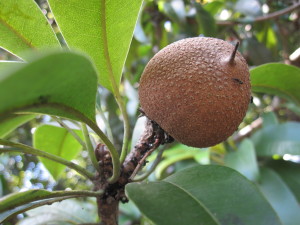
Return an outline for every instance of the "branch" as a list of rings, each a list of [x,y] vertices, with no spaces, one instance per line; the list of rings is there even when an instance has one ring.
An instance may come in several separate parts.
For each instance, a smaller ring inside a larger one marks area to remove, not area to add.
[[[257,17],[252,21],[255,22],[259,22],[276,18],[288,13],[292,12],[292,11],[297,9],[300,8],[300,1],[287,8],[262,16]],[[249,21],[242,20],[232,21],[222,21],[220,20],[215,22],[217,23],[215,24],[224,26],[233,25],[247,23],[249,23]]]
[[[149,170],[147,171],[143,174],[139,176],[134,178],[132,181],[135,182],[143,181],[145,179],[153,172],[159,163],[161,161],[164,150],[164,148],[161,148],[156,157],[156,158],[152,164]]]
[[[246,126],[240,130],[237,134],[233,136],[233,140],[236,142],[238,142],[245,138],[250,136],[256,129],[262,126],[263,120],[260,116],[259,118],[254,121],[249,125]]]
[[[137,144],[127,157],[123,165],[122,175],[127,175],[125,179],[121,182],[130,182],[132,178],[136,175],[138,171],[144,163],[145,159],[156,149],[161,145],[172,142],[174,139],[167,135],[163,129],[157,124],[153,121],[152,121],[147,118],[146,123],[145,130]]]
[[[91,180],[93,180],[95,176],[84,168],[74,163],[64,159],[60,157],[31,147],[23,144],[13,142],[6,140],[0,139],[0,144],[2,145],[16,147],[14,148],[0,148],[0,152],[18,152],[35,155],[37,156],[46,158],[53,161],[57,162],[77,171],[78,173]]]

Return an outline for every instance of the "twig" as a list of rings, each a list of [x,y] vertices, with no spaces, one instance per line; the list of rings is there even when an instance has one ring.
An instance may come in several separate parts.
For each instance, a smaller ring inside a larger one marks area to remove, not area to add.
[[[263,120],[260,116],[259,118],[254,121],[249,125],[248,125],[243,128],[234,136],[233,135],[233,140],[236,142],[238,142],[245,138],[249,136],[258,128],[262,126]]]
[[[116,183],[109,183],[106,177],[109,177],[115,167],[112,168],[111,159],[105,146],[99,145],[96,149],[96,156],[100,164],[102,174],[97,175],[99,179],[95,179],[95,190],[102,189],[106,192],[102,196],[97,198],[98,213],[102,220],[103,224],[117,224],[116,219],[117,221],[118,207],[119,201],[126,202],[128,201],[125,194],[125,185],[131,182],[130,177],[134,177],[135,175],[141,167],[147,156],[152,152],[161,144],[169,143],[173,140],[170,136],[166,134],[162,128],[157,124],[153,121],[147,119],[146,127],[139,141],[130,154],[126,158],[125,162],[123,163],[121,173]],[[103,218],[106,218],[104,222]]]
[[[160,144],[164,144],[166,140],[165,132],[160,127],[159,125],[152,121],[147,118],[146,123],[145,130],[136,146],[134,148],[127,157],[123,165],[123,169],[122,174],[128,175],[128,179],[125,179],[125,183],[130,181],[129,177],[135,177],[131,174],[136,173],[137,173],[140,168],[141,163],[145,160],[145,155],[149,157],[149,153],[153,152]]]
[[[252,21],[255,22],[259,22],[276,18],[288,13],[292,12],[292,11],[297,9],[300,8],[300,1],[296,2],[298,3],[293,4],[293,5],[281,10],[271,13],[267,15],[257,17]],[[218,20],[220,21],[216,21],[217,26],[218,25],[222,25],[223,26],[247,23],[249,23],[249,21],[240,20],[234,21],[224,21]]]
[[[234,49],[230,57],[229,62],[230,64],[234,64],[234,60],[236,55],[237,50],[239,46],[239,42],[236,42]]]
[[[143,174],[131,180],[134,182],[138,182],[143,180],[147,178],[155,169],[159,163],[161,161],[164,150],[164,148],[161,148],[156,157],[156,158],[152,164],[149,170],[147,171]]]
[[[53,161],[57,162],[77,171],[80,174],[92,180],[94,179],[94,174],[91,173],[84,168],[74,163],[64,159],[60,157],[31,147],[23,144],[13,142],[6,140],[0,139],[0,144],[7,146],[11,146],[16,148],[0,148],[0,152],[20,152],[28,154],[30,154],[46,158]]]
[[[145,160],[154,150],[158,148],[158,147],[161,143],[161,140],[158,138],[156,138],[155,141],[152,146],[150,150],[146,152],[142,158],[138,163],[138,164],[132,174],[129,178],[129,180],[133,180],[133,179],[136,175],[140,169],[143,164],[144,164]]]

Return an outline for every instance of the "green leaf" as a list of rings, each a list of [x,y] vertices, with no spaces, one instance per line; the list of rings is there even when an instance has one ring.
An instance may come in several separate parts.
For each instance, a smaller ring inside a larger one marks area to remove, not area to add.
[[[35,200],[39,200],[47,198],[50,198],[47,196],[51,196],[51,194],[52,192],[44,190],[29,190],[27,191],[21,192],[8,195],[0,199],[1,204],[0,207],[0,212],[22,205]]]
[[[0,42],[0,47],[5,49],[12,53],[25,59],[27,59],[26,51],[30,49],[35,49],[43,47],[53,47],[51,46],[61,47],[50,25],[45,17],[34,0],[11,0],[7,1],[0,1],[0,31],[1,35]]]
[[[267,48],[271,49],[277,46],[277,39],[276,34],[272,26],[272,21],[266,21],[263,23],[258,25],[260,29],[257,29],[256,36],[259,41],[265,44]]]
[[[64,225],[85,224],[89,223],[91,224],[96,223],[97,212],[95,205],[90,202],[85,201],[85,202],[73,199],[69,199],[62,202],[49,205],[42,206],[32,210],[26,211],[26,217],[20,221],[19,221],[17,225],[37,225],[35,224],[44,225],[48,224],[57,225]]]
[[[297,199],[300,204],[300,175],[299,177],[300,171],[300,164],[282,160],[275,160],[271,162],[273,163],[268,164],[267,166],[271,168],[278,174],[279,174],[281,178],[289,187]]]
[[[163,3],[163,9],[165,14],[175,22],[179,23],[180,24],[185,24],[186,22],[186,15],[184,2],[181,0],[174,0],[172,1]]]
[[[272,206],[277,213],[281,220],[284,225],[295,225],[300,224],[300,208],[295,197],[291,191],[288,187],[275,172],[264,167],[261,171],[261,180],[259,186],[263,193],[269,201]]]
[[[66,191],[60,191],[52,192],[44,190],[30,190],[22,192],[14,193],[6,196],[0,199],[0,223],[10,217],[31,209],[44,205],[49,204],[66,199],[71,198],[77,197],[79,193],[73,193]]]
[[[21,65],[19,64],[24,62],[18,61],[0,61],[0,79],[6,71],[6,70],[11,68],[15,66],[16,65]]]
[[[271,94],[280,96],[294,102],[300,106],[300,94],[299,90],[300,76],[300,69],[294,66],[284,64],[276,63],[270,63],[259,66],[255,68],[250,71],[251,76],[251,80],[252,90],[254,92]]]
[[[99,83],[111,91],[113,90],[110,77],[111,75],[110,66],[117,84],[119,84],[124,64],[130,45],[138,15],[140,9],[142,4],[142,0],[129,0],[125,1],[121,0],[92,0],[88,1],[74,0],[48,0],[52,11],[64,37],[69,47],[79,49],[87,53],[93,60],[99,73]],[[105,54],[106,50],[108,50],[108,54]]]
[[[193,159],[199,163],[206,164],[210,163],[209,162],[209,149],[207,148],[202,149],[191,147],[181,144],[177,144],[169,148],[164,151],[163,156],[164,160],[161,161],[156,168],[155,172],[155,176],[159,179],[163,177],[164,173],[164,172],[168,167],[177,162],[185,160]]]
[[[277,124],[279,123],[276,115],[274,112],[265,112],[267,113],[263,113],[262,117],[263,121],[263,126],[265,126]]]
[[[137,183],[132,183],[126,186],[127,195],[149,219],[158,225],[180,225],[184,224],[195,225],[203,224],[207,225],[214,224],[233,224],[254,225],[252,224],[263,225],[277,225],[281,224],[272,208],[255,186],[255,185],[237,172],[229,168],[221,166],[210,165],[208,166],[197,166],[188,168],[177,173],[159,182]]]
[[[204,5],[203,4],[203,8],[207,11],[213,16],[214,16],[221,10],[224,5],[224,2],[222,1],[215,0],[210,2],[209,2]]]
[[[48,125],[42,125],[36,129],[33,135],[33,146],[38,149],[42,150],[70,161],[74,159],[78,154],[82,148],[81,144],[64,128]],[[48,170],[55,180],[57,180],[67,166],[52,161],[45,158],[40,158],[40,160]],[[84,138],[81,130],[73,130],[80,138]]]
[[[288,102],[284,104],[281,105],[284,107],[285,107],[293,112],[297,115],[300,116],[300,106],[295,104],[294,102]]]
[[[259,177],[259,171],[257,162],[256,158],[255,149],[253,144],[251,140],[247,139],[245,139],[239,146],[238,151],[227,154],[225,158],[225,165],[230,167],[236,170],[245,176],[250,180],[252,181],[256,181]]]
[[[279,155],[283,156],[285,154],[300,155],[300,123],[296,122],[288,122],[281,124],[277,124],[271,125],[264,127],[256,132],[251,138],[254,143],[256,151],[259,156],[268,156]]]
[[[36,116],[32,115],[14,115],[13,117],[9,119],[4,121],[5,122],[0,123],[0,138],[3,138],[18,127],[34,118]]]
[[[97,192],[79,191],[55,191],[51,192],[46,190],[40,189],[41,190],[34,189],[36,190],[30,190],[22,192],[14,193],[6,196],[0,199],[0,223],[6,219],[14,215],[21,213],[30,209],[38,207],[42,205],[51,204],[55,202],[64,200],[65,199],[83,196],[91,196],[95,197],[98,195]]]
[[[197,17],[196,17],[200,26],[200,34],[203,34],[208,37],[212,37],[216,36],[216,24],[213,16],[207,11],[198,3],[196,3],[194,4],[197,11]]]
[[[274,57],[272,56],[272,52],[262,43],[261,43],[254,37],[248,37],[250,38],[245,38],[243,41],[243,45],[245,49],[248,53],[248,60],[252,62],[251,63],[255,65],[259,65],[265,63],[273,62],[274,61]],[[239,20],[243,23],[247,23],[250,24],[254,22],[252,18],[251,20],[249,17],[244,19]]]
[[[71,197],[67,196],[69,197],[62,198],[46,199],[45,200],[33,201],[20,206],[1,212],[0,213],[0,223],[3,222],[5,222],[5,220],[11,218],[9,217],[15,216],[26,211],[34,208],[39,207],[43,205],[51,204],[58,201],[61,201]]]
[[[60,116],[85,122],[95,121],[95,101],[97,86],[97,80],[96,73],[90,61],[81,55],[68,52],[56,52],[37,59],[28,64],[22,63],[14,66],[14,70],[7,72],[0,77],[0,121],[8,118],[12,112],[26,112],[48,114]]]

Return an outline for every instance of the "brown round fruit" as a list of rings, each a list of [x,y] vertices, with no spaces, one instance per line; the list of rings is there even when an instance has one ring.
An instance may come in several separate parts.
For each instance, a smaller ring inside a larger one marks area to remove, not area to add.
[[[139,95],[141,107],[148,118],[154,121],[158,124],[170,135],[178,141],[184,144],[195,147],[209,147],[224,141],[235,132],[245,116],[251,96],[251,90],[248,67],[246,61],[239,52],[233,54],[235,47],[227,42],[219,39],[211,38],[198,37],[184,39],[171,44],[160,51],[149,61],[141,77],[139,89]]]

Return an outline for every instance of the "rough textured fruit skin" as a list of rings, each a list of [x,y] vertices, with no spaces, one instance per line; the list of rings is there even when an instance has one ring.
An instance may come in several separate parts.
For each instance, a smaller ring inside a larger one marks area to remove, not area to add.
[[[184,144],[195,147],[207,147],[215,145],[225,140],[235,132],[245,116],[251,96],[251,91],[249,71],[246,61],[238,51],[236,54],[234,63],[229,63],[230,56],[234,48],[234,46],[227,42],[219,39],[211,38],[198,37],[196,38],[188,38],[172,43],[157,53],[149,62],[145,68],[140,81],[139,90],[139,96],[141,107],[149,119],[153,120],[157,123],[170,135],[178,141]]]

